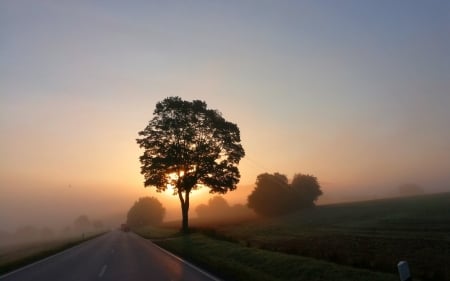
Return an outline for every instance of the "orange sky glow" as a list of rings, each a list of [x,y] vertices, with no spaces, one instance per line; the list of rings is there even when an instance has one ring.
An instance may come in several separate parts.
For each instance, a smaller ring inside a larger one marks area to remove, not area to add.
[[[2,46],[0,55],[0,220],[6,229],[28,224],[65,225],[81,214],[99,218],[112,214],[124,214],[140,196],[155,196],[164,202],[168,211],[167,219],[178,219],[180,214],[178,198],[169,191],[157,193],[154,188],[144,188],[139,159],[142,152],[135,140],[151,118],[156,103],[169,96],[179,96],[187,100],[200,99],[206,101],[209,108],[218,109],[226,119],[238,125],[246,155],[240,162],[241,180],[237,189],[224,197],[232,204],[245,204],[258,174],[279,172],[291,178],[297,173],[313,174],[318,178],[324,192],[322,202],[391,196],[401,183],[417,183],[431,193],[450,189],[450,99],[449,14],[449,4],[436,1],[417,1],[407,4],[375,2],[348,1],[348,6],[321,1],[265,1],[237,3],[210,1],[189,5],[184,2],[159,3],[143,2],[127,5],[117,2],[1,1],[0,8]],[[194,207],[212,196],[205,187],[192,193],[191,215],[195,216]]]

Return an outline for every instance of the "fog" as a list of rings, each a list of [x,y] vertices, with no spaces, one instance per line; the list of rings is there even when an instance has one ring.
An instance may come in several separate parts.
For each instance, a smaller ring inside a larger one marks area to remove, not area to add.
[[[144,1],[130,5],[89,1],[0,1],[1,31],[0,68],[0,230],[11,234],[24,227],[30,226],[59,233],[81,215],[103,222],[105,227],[114,228],[124,221],[127,211],[139,197],[156,196],[166,208],[165,221],[180,220],[180,205],[177,197],[143,186],[139,157],[142,153],[135,140],[151,118],[156,103],[169,96],[179,96],[186,100],[201,99],[239,127],[246,155],[239,164],[241,179],[237,189],[223,196],[230,205],[245,204],[259,174],[280,172],[290,178],[296,173],[312,174],[318,178],[323,192],[317,204],[324,204],[400,196],[399,186],[410,183],[420,186],[424,193],[450,191],[450,80],[448,76],[450,66],[447,4],[423,1],[409,3],[376,1],[349,1],[348,5],[328,5],[321,1],[274,1],[233,3],[228,1],[204,3],[173,2],[162,5]],[[192,193],[190,217],[196,218],[196,207],[207,202],[212,196],[207,189]]]
[[[181,217],[180,204],[177,197],[167,193],[158,193],[152,188],[145,188],[141,186],[128,187],[112,186],[67,185],[47,186],[43,187],[27,184],[8,189],[1,194],[2,202],[0,206],[0,231],[2,244],[39,240],[75,235],[82,233],[74,227],[75,220],[83,215],[88,217],[92,227],[89,231],[117,228],[122,223],[126,221],[126,214],[136,200],[141,197],[148,196],[153,196],[160,200],[166,210],[165,221],[179,221]],[[399,182],[382,185],[369,184],[358,186],[336,186],[331,183],[320,183],[323,194],[318,200],[318,205],[404,196],[401,189],[401,185],[410,184],[418,186],[425,194],[450,191],[450,186],[444,182],[427,182],[407,183]],[[236,205],[245,206],[247,202],[247,197],[255,187],[254,183],[245,185],[239,185],[237,189],[222,196],[230,208]],[[191,193],[190,219],[198,218],[198,206],[207,204],[216,195],[207,193],[207,187]],[[220,221],[223,217],[218,216],[216,221]],[[230,214],[231,209],[224,211]],[[214,220],[214,216],[208,218]],[[96,228],[93,223],[97,223]]]

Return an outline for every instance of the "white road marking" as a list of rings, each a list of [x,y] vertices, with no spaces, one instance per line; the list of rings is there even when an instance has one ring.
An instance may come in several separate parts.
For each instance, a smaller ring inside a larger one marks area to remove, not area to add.
[[[107,267],[106,263],[102,268],[98,276],[99,278],[103,278],[102,277],[104,274],[107,268]]]

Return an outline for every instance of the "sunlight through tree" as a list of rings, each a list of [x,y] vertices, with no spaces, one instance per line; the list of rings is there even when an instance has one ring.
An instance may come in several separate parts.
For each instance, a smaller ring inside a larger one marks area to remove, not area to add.
[[[153,118],[144,130],[140,132],[137,141],[140,147],[146,149],[140,158],[141,166],[141,171],[145,179],[144,186],[154,186],[159,193],[170,187],[174,189],[174,195],[178,195],[181,204],[182,216],[182,232],[188,232],[189,195],[191,191],[204,186],[210,188],[210,193],[216,193],[223,194],[230,190],[234,190],[240,178],[238,167],[239,162],[245,154],[244,150],[240,143],[240,131],[236,124],[226,121],[218,110],[208,109],[204,101],[197,100],[191,101],[185,101],[178,97],[169,97],[157,103]]]

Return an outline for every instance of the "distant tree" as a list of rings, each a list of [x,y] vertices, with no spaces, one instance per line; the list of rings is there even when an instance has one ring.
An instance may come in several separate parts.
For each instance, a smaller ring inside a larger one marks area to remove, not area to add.
[[[219,196],[215,196],[210,199],[209,198],[208,204],[202,204],[198,206],[195,210],[196,211],[199,218],[205,219],[223,217],[228,215],[231,208],[227,202],[223,197]]]
[[[289,211],[287,204],[289,201],[289,186],[287,176],[278,173],[272,174],[264,173],[257,176],[256,182],[256,186],[252,193],[248,197],[248,206],[257,213],[263,216],[275,216],[283,214]]]
[[[322,193],[320,186],[316,177],[311,175],[301,174],[296,174],[293,179],[291,183],[292,192],[295,194],[289,198],[293,199],[292,208],[294,210],[314,207],[315,202]]]
[[[156,198],[152,197],[143,197],[138,199],[128,212],[127,217],[127,223],[129,227],[134,228],[143,227],[141,226],[157,225],[162,223],[165,214],[165,210],[162,204]]]
[[[277,216],[301,209],[310,208],[314,206],[317,199],[322,193],[316,177],[310,175],[296,174],[291,184],[289,184],[286,176],[278,173],[272,174],[265,173],[259,175],[256,181],[256,185],[253,191],[248,197],[248,206],[261,216]]]
[[[74,229],[81,231],[84,231],[82,232],[89,230],[90,226],[91,228],[91,223],[89,219],[86,215],[81,215],[75,219],[74,222]]]
[[[405,196],[411,196],[424,194],[424,189],[420,186],[416,184],[412,183],[406,183],[408,184],[403,184],[398,187],[398,192],[399,190],[400,195]]]
[[[25,225],[27,226],[22,226],[17,228],[14,235],[13,235],[15,240],[22,242],[27,241],[32,241],[39,240],[40,236],[39,234],[40,234],[39,230],[35,226],[29,225]]]
[[[234,204],[231,208],[230,212],[230,216],[235,219],[247,219],[254,218],[256,214],[254,214],[256,213],[247,206],[242,204]]]
[[[103,222],[100,220],[96,220],[92,222],[93,227],[98,230],[102,229],[104,226]]]
[[[197,100],[191,101],[185,101],[178,97],[169,97],[157,103],[153,118],[145,129],[138,134],[142,137],[136,140],[140,147],[145,149],[144,154],[140,157],[141,171],[145,179],[144,186],[155,186],[158,192],[165,191],[170,185],[174,190],[174,195],[178,195],[180,201],[182,214],[182,230],[188,233],[188,216],[190,200],[189,196],[191,191],[203,186],[210,187],[210,193],[218,193],[222,194],[235,189],[240,177],[238,166],[240,159],[246,154],[240,143],[240,132],[236,124],[226,121],[217,110],[209,109],[204,101]]]
[[[233,221],[243,219],[248,219],[254,217],[255,213],[247,207],[241,204],[237,204],[230,206],[226,200],[221,196],[215,196],[208,200],[208,204],[201,204],[194,209],[197,213],[199,219],[203,221],[214,222],[219,223],[225,221]]]

